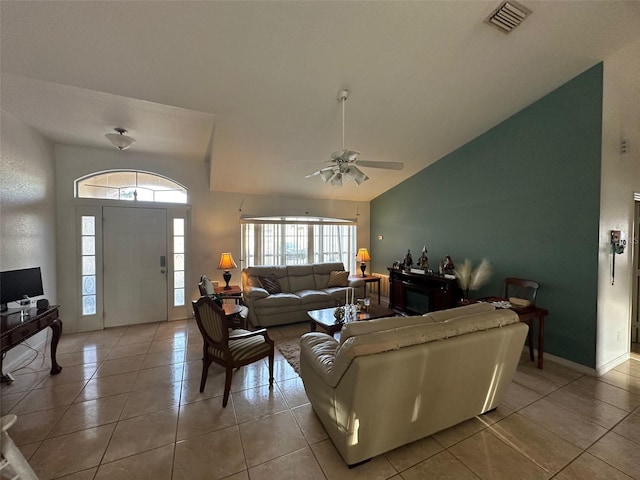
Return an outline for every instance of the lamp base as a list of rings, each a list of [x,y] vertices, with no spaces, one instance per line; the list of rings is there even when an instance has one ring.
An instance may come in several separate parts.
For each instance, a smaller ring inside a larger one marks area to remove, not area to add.
[[[366,264],[365,263],[361,263],[360,270],[361,268],[362,273],[362,277],[365,277]]]
[[[226,284],[226,286],[222,288],[225,290],[230,290],[231,288],[229,284],[229,283],[231,279],[231,274],[229,271],[225,271],[223,274],[223,279],[225,280]]]

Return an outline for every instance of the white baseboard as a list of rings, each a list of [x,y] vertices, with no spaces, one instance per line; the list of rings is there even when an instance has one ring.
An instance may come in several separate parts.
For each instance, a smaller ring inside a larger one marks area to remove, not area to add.
[[[26,347],[21,344],[15,347],[7,353],[7,358],[4,358],[2,368],[3,374],[10,373],[25,366],[32,361],[36,361],[39,357],[44,355],[49,352],[49,346],[50,338],[49,329],[42,335],[38,334],[28,339],[23,343],[27,343],[31,348]],[[33,359],[35,353],[33,350],[37,350],[37,357]]]
[[[629,352],[626,353],[616,358],[597,368],[597,376],[603,375],[617,366],[629,359],[631,356]]]
[[[545,352],[543,358],[543,367],[547,360],[549,360],[577,371],[584,374],[592,376],[598,376],[602,374],[597,372],[596,369],[591,368],[554,355],[549,353]],[[534,357],[537,365],[538,352],[537,349],[534,349]],[[527,345],[523,349],[527,356],[529,355],[529,350]]]

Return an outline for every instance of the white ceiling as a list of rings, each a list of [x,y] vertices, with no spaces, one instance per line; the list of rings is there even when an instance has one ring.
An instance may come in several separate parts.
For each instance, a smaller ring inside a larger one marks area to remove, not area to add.
[[[126,128],[137,141],[132,150],[176,155],[176,161],[204,161],[211,151],[213,190],[281,194],[364,201],[372,199],[493,126],[631,42],[640,37],[640,1],[520,1],[534,12],[516,31],[507,36],[482,22],[500,1],[249,1],[150,1],[32,2],[1,0],[1,108],[32,126],[54,142],[112,148],[103,135],[117,126]],[[340,105],[336,97],[342,87],[351,90],[346,106],[346,147],[362,151],[361,159],[405,162],[402,172],[362,168],[372,179],[358,186],[351,182],[338,189],[303,176],[319,168],[342,143]]]

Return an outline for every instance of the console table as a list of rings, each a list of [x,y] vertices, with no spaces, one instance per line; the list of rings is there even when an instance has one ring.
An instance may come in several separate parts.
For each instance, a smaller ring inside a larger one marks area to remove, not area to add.
[[[49,326],[52,330],[51,347],[51,368],[50,373],[54,375],[59,373],[63,369],[57,364],[56,357],[57,346],[62,332],[62,323],[58,315],[59,305],[51,305],[45,309],[39,310],[35,308],[28,309],[28,316],[23,316],[20,309],[9,309],[8,311],[0,313],[0,375],[2,372],[2,358],[3,354]]]
[[[390,293],[389,308],[410,314],[422,314],[432,311],[441,310],[455,307],[462,294],[456,279],[450,279],[438,274],[425,274],[413,273],[388,267]]]

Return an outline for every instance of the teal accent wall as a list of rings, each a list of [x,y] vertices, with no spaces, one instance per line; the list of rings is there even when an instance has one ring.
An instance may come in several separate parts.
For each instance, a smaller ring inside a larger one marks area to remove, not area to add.
[[[494,272],[490,283],[470,296],[503,295],[503,278],[511,276],[536,280],[541,284],[537,304],[550,310],[545,325],[545,351],[589,367],[595,367],[602,110],[603,67],[600,63],[473,140],[371,201],[371,243],[372,271],[385,273],[394,260],[401,261],[408,248],[416,261],[423,246],[427,245],[430,267],[437,270],[439,260],[448,254],[458,264],[468,257],[476,266],[484,257],[491,262]]]

